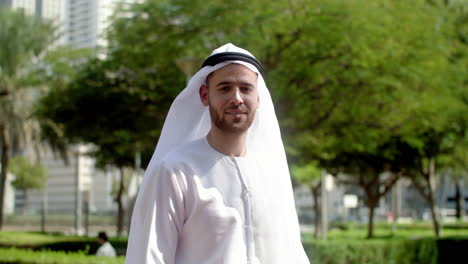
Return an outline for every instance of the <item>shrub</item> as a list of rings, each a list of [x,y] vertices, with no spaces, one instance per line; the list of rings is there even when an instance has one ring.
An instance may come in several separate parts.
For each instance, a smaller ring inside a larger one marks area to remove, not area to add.
[[[94,255],[99,247],[99,245],[95,238],[81,238],[80,240],[60,241],[50,243],[46,243],[34,247],[35,250],[45,250],[56,251],[73,252],[82,251],[88,254]],[[115,249],[118,255],[124,255],[126,250],[127,244],[126,239],[112,238],[109,241]]]
[[[303,244],[306,251],[312,264],[360,264],[364,263],[369,264],[437,264],[437,244],[435,239],[421,239],[419,240],[358,240],[354,241],[350,240],[335,240],[323,241],[315,240],[305,241]]]
[[[58,234],[48,234],[36,232],[0,232],[0,247],[9,247],[24,248],[36,250],[61,251],[68,252],[76,252],[81,251],[93,255],[95,254],[99,246],[95,237],[66,236]],[[116,250],[118,255],[122,255],[125,254],[127,243],[127,238],[111,237],[110,242]]]

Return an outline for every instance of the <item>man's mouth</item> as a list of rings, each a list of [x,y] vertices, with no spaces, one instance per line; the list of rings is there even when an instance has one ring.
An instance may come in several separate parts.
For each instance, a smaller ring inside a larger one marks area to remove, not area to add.
[[[245,116],[247,113],[246,111],[236,110],[235,111],[231,110],[232,111],[227,111],[226,110],[225,115],[231,116],[236,119],[239,119],[243,117],[241,116]]]
[[[237,115],[247,114],[247,112],[245,111],[225,111],[226,114]]]
[[[243,115],[248,113],[249,112],[245,109],[240,108],[236,107],[232,107],[230,108],[229,108],[225,110],[225,114],[234,115]]]

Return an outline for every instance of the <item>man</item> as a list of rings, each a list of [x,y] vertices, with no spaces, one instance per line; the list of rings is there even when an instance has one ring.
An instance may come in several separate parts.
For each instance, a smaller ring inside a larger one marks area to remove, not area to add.
[[[99,232],[98,237],[98,242],[101,246],[98,249],[96,253],[96,256],[102,256],[111,257],[115,257],[116,255],[116,253],[114,249],[110,243],[108,242],[108,238],[106,233],[104,232]]]
[[[128,264],[275,264],[302,264],[309,263],[302,246],[290,179],[283,145],[271,98],[262,76],[262,66],[250,53],[231,44],[226,44],[213,52],[205,61],[201,70],[192,77],[187,87],[174,101],[169,112],[154,154],[145,174],[134,210],[127,252]]]

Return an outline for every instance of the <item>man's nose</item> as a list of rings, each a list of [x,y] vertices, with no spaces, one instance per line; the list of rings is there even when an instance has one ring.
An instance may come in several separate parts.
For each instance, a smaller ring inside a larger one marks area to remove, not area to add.
[[[243,102],[242,93],[241,95],[240,89],[236,88],[237,89],[233,89],[233,94],[231,99],[234,104],[237,105],[242,104]]]

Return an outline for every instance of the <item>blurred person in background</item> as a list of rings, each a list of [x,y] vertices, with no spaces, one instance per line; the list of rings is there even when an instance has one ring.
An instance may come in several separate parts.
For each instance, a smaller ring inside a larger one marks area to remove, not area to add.
[[[96,253],[96,256],[103,256],[110,257],[114,257],[116,256],[116,252],[115,250],[108,240],[107,234],[104,232],[99,232],[98,237],[98,242],[100,245]]]

